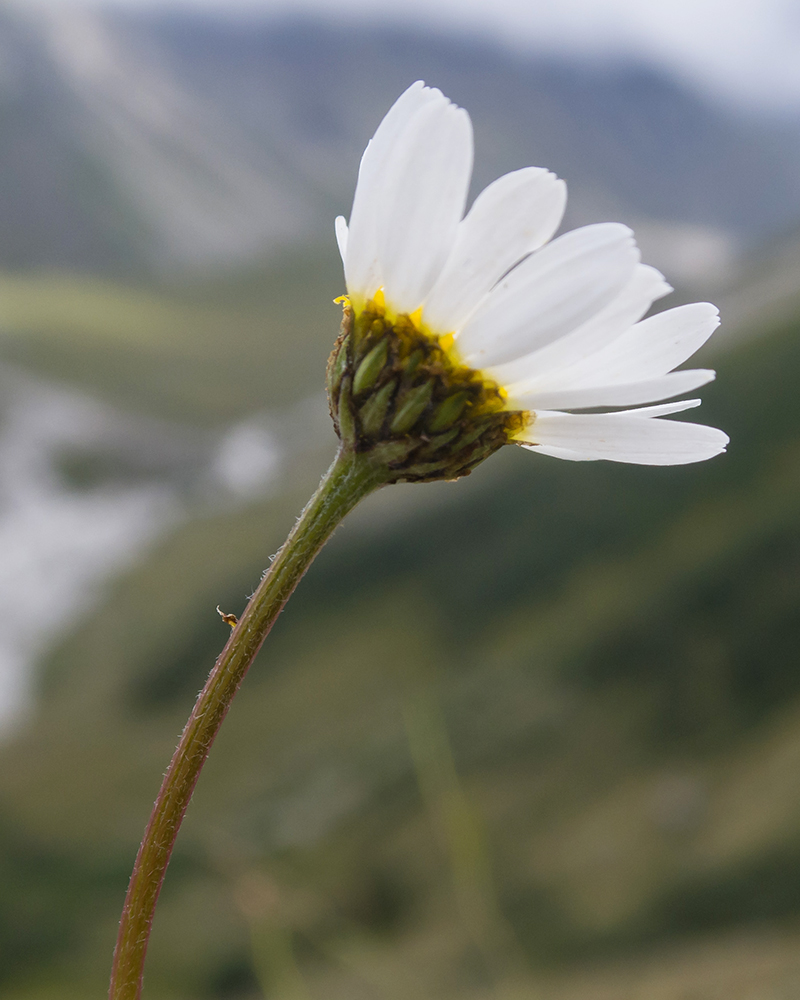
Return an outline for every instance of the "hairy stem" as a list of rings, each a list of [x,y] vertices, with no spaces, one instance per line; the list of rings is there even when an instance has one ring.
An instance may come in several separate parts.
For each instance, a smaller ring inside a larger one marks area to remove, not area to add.
[[[317,553],[349,511],[365,496],[385,483],[384,472],[363,455],[341,449],[241,616],[196,702],[163,781],[137,856],[122,914],[113,964],[109,1000],[136,1000],[140,997],[144,963],[155,907],[176,837],[204,762],[236,692],[277,617]]]

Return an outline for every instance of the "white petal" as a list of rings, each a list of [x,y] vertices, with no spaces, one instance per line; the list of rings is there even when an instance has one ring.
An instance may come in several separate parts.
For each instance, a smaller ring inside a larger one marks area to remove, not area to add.
[[[383,119],[362,156],[349,224],[348,254],[345,263],[345,275],[348,292],[352,295],[371,297],[384,281],[379,268],[378,237],[379,218],[384,199],[387,167],[394,157],[398,143],[413,117],[423,108],[433,102],[446,101],[440,91],[426,87],[418,80],[401,95]]]
[[[563,387],[564,380],[559,377],[561,372],[603,347],[637,322],[648,310],[654,301],[669,293],[672,289],[657,270],[647,265],[639,264],[620,294],[594,316],[571,333],[522,358],[489,369],[487,373],[496,383],[509,387],[515,395]]]
[[[442,333],[457,331],[486,294],[506,272],[525,256],[540,247],[550,239],[560,223],[566,203],[566,185],[546,169],[530,167],[507,174],[490,184],[478,197],[464,220],[459,224],[454,247],[424,307],[423,321],[433,330]]]
[[[383,284],[387,303],[398,312],[413,312],[420,306],[439,276],[453,246],[458,226],[463,214],[472,170],[472,127],[466,112],[444,99],[429,104],[414,116],[404,131],[387,166],[385,189],[378,239],[378,250],[383,272]]]
[[[671,373],[654,379],[633,383],[600,386],[588,388],[565,388],[548,392],[535,392],[528,395],[509,394],[508,408],[524,410],[551,410],[578,409],[594,407],[631,406],[653,402],[690,392],[715,379],[715,372],[708,370],[690,370]]]
[[[527,258],[493,289],[466,324],[456,343],[457,350],[466,363],[476,368],[498,365],[523,356],[569,333],[597,313],[619,294],[631,277],[639,258],[631,231],[622,224],[606,223],[586,227],[567,233]]]
[[[335,232],[338,248],[343,262],[346,261],[346,257],[348,238],[349,234],[347,222],[343,216],[338,216],[335,220]]]
[[[577,388],[597,385],[600,380],[605,384],[627,383],[660,377],[684,362],[706,342],[719,324],[718,309],[709,303],[692,303],[664,311],[636,324],[607,346],[561,374],[562,380]]]
[[[656,419],[663,411],[676,412],[668,407],[652,407],[647,410],[599,415],[578,415],[553,412],[537,413],[534,422],[524,433],[525,445],[530,450],[573,461],[605,460],[644,465],[680,465],[706,460],[724,451],[729,439],[727,435],[718,429],[688,422]]]
[[[626,417],[653,418],[670,415],[700,406],[702,402],[700,399],[689,399],[649,406],[643,406],[635,409],[621,410],[607,415],[615,417]]]

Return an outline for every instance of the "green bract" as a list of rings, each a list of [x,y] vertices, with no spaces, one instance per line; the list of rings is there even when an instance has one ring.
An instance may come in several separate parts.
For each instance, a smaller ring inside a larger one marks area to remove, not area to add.
[[[502,390],[475,370],[455,363],[436,338],[423,332],[408,315],[389,319],[381,303],[371,299],[356,317],[350,304],[345,302],[342,329],[329,361],[327,382],[331,412],[337,432],[345,447],[357,453],[369,453],[374,463],[385,467],[387,483],[450,480],[467,475],[476,465],[513,438],[529,418],[525,412],[507,410]]]

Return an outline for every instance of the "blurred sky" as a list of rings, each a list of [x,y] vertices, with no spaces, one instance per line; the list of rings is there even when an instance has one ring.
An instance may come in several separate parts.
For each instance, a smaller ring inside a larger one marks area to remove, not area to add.
[[[450,29],[488,34],[520,46],[572,50],[598,55],[623,53],[654,62],[722,96],[759,111],[800,110],[800,0],[537,0],[404,0],[401,12],[396,0],[94,0],[126,7],[177,7],[224,11],[254,11],[274,15],[320,13],[330,18],[360,16],[434,25]],[[75,5],[76,0],[16,0],[22,5]]]

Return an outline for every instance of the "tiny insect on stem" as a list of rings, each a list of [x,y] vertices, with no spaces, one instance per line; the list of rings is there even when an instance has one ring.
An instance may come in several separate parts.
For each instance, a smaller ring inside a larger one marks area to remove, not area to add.
[[[223,612],[218,604],[216,610],[222,620],[232,628],[234,628],[238,623],[239,619],[235,614]]]

